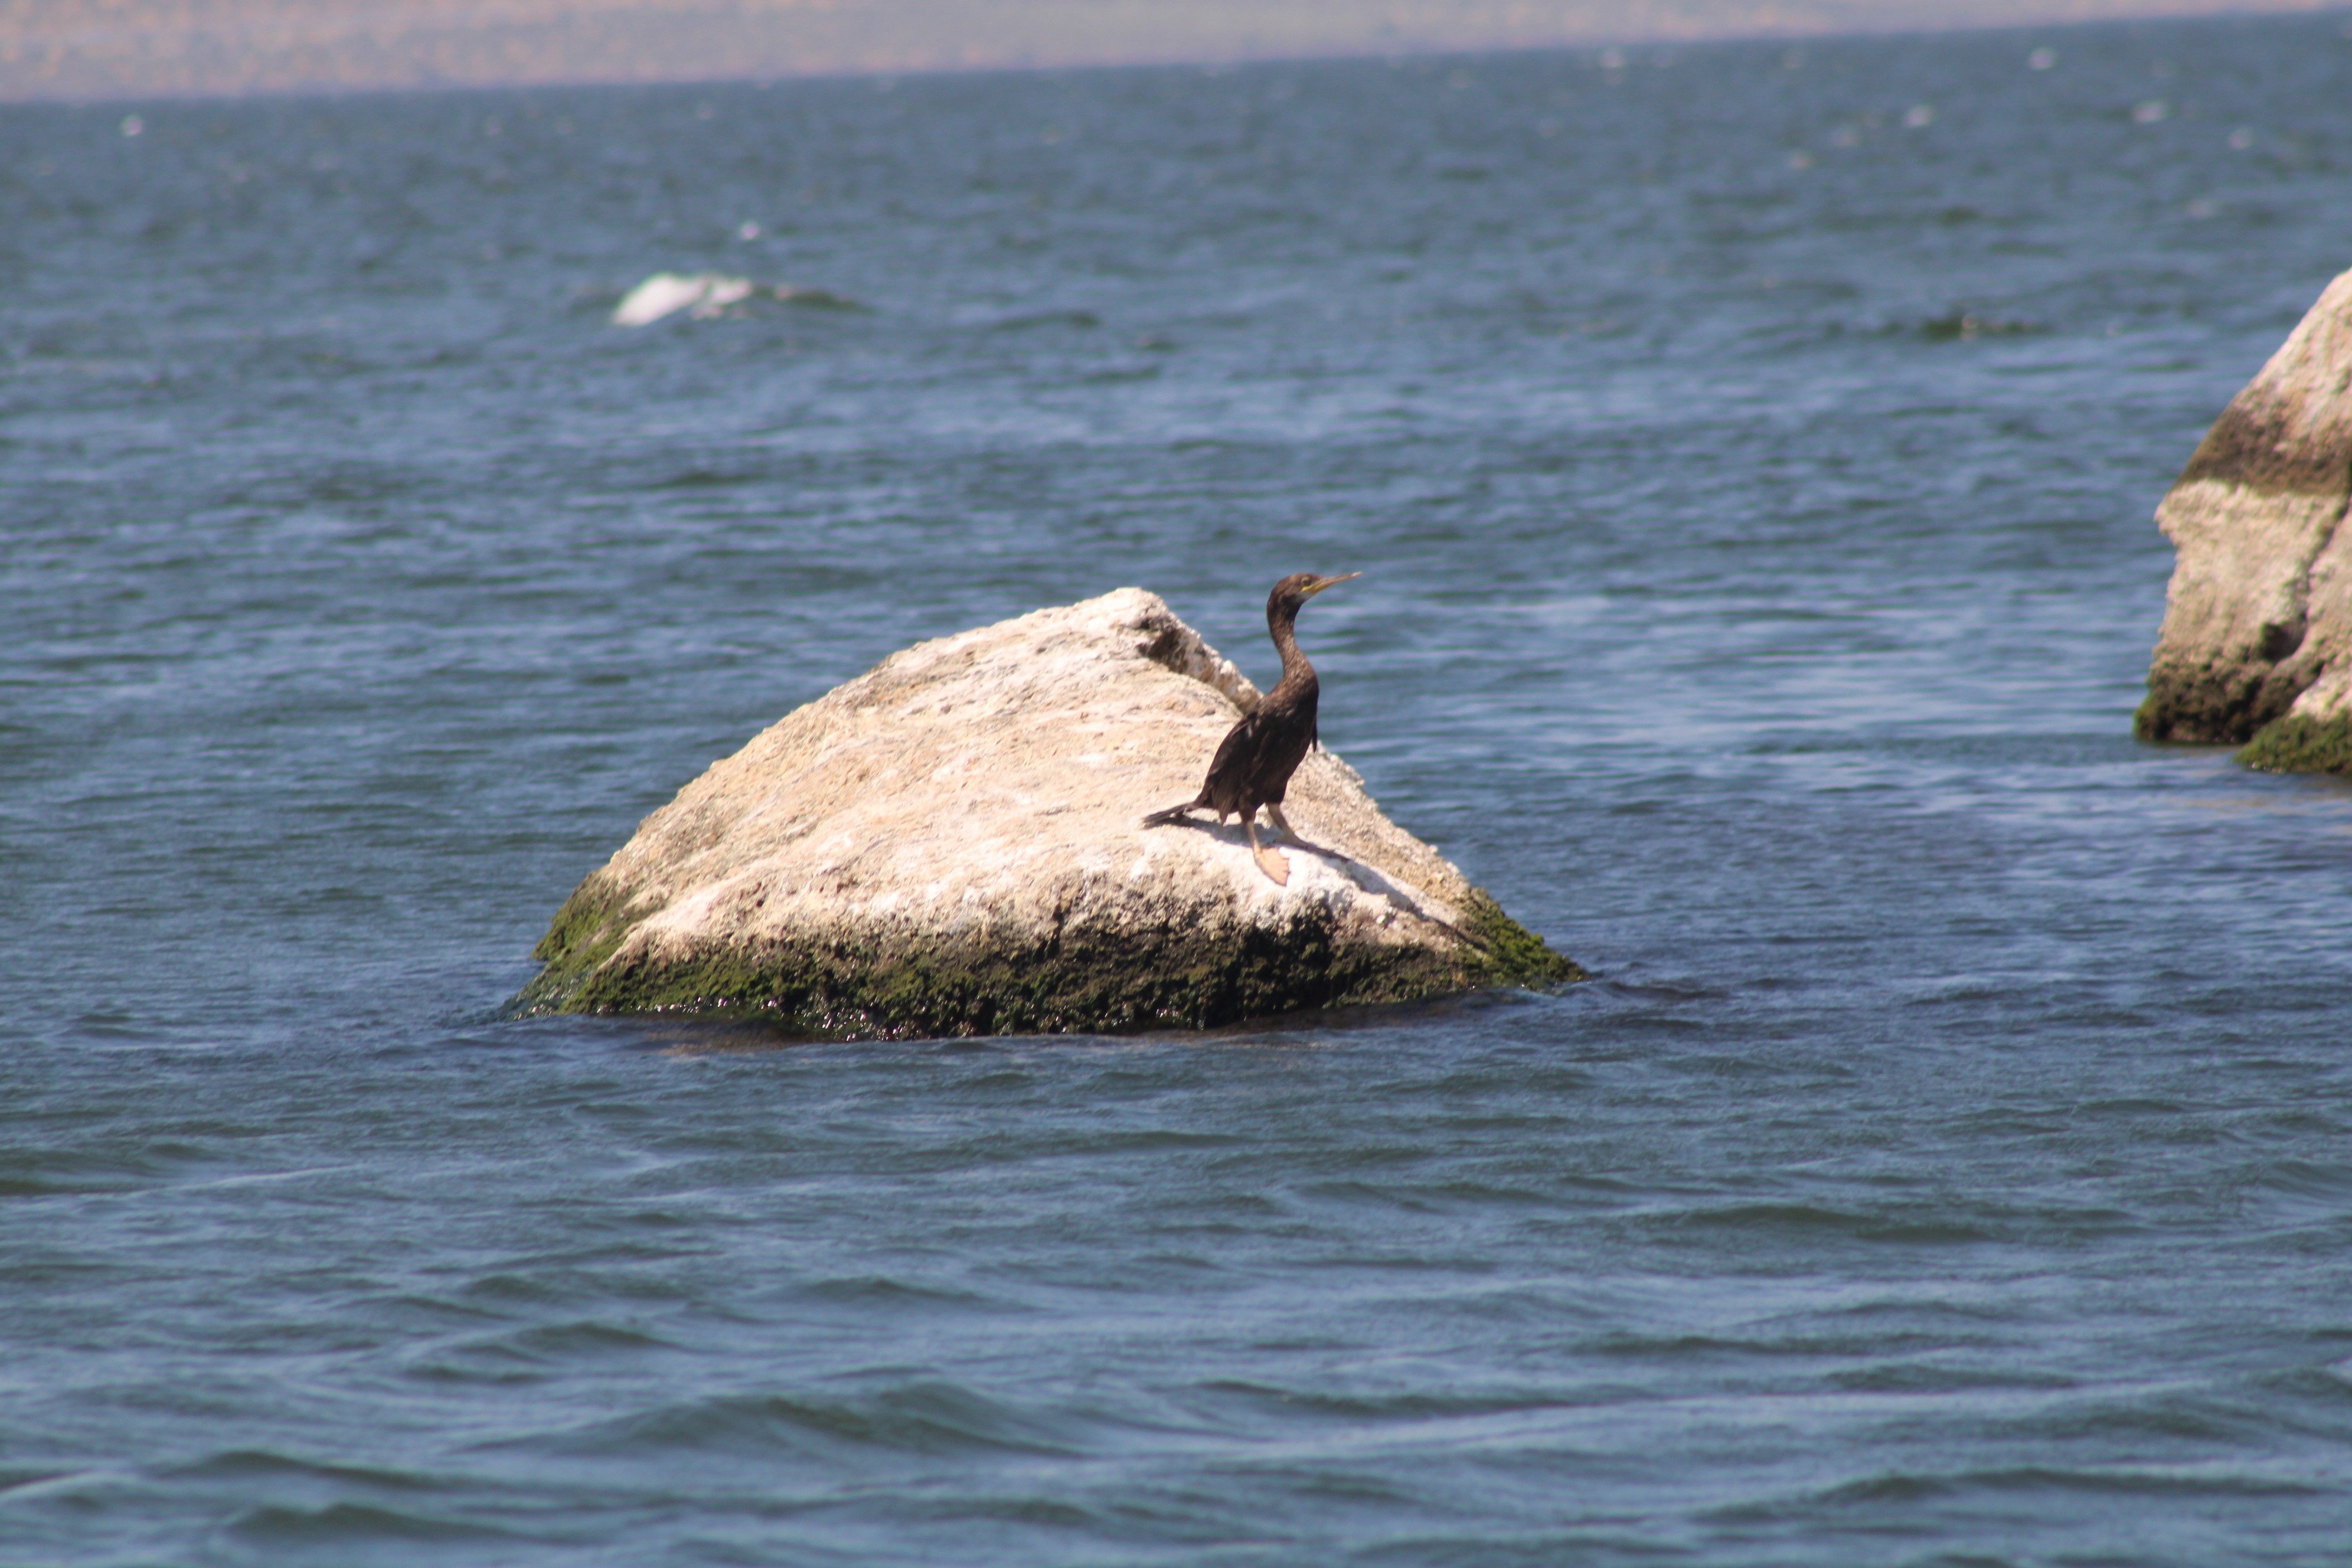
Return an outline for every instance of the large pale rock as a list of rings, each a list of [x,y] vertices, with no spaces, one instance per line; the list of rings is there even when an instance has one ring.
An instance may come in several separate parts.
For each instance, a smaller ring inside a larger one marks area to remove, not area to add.
[[[2242,742],[2277,721],[2291,721],[2248,753],[2260,766],[2331,765],[2310,747],[2322,730],[2352,723],[2352,533],[2342,526],[2352,494],[2352,271],[2336,279],[2284,343],[2217,419],[2158,510],[2158,521],[2177,547],[2176,567],[2137,730],[2145,739]]]
[[[749,1010],[811,1032],[853,1035],[968,1034],[1203,1026],[1306,1006],[1412,999],[1475,986],[1566,983],[1580,972],[1517,925],[1435,851],[1387,820],[1348,764],[1328,752],[1310,752],[1289,788],[1288,820],[1317,849],[1288,848],[1289,884],[1277,887],[1256,867],[1239,825],[1139,826],[1143,814],[1192,795],[1219,739],[1259,694],[1154,595],[1132,588],[910,647],[782,720],[686,787],[571,897],[536,953],[547,967],[520,1000],[530,1010]]]

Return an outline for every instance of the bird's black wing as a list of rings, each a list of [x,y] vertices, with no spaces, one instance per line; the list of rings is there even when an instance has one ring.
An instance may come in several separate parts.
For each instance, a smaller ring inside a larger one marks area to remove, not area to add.
[[[1246,715],[1234,726],[1221,743],[1212,762],[1208,776],[1212,785],[1221,779],[1236,779],[1248,772],[1250,761],[1258,750],[1260,709]]]

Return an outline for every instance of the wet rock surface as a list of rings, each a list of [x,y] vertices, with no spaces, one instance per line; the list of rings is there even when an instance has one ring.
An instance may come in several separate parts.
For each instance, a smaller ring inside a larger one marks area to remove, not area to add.
[[[1286,887],[1259,869],[1241,825],[1206,819],[1145,829],[1142,816],[1191,795],[1224,731],[1258,699],[1255,689],[1152,594],[1131,588],[910,647],[782,720],[687,786],[568,900],[536,953],[547,966],[518,1001],[526,1011],[749,1012],[807,1032],[856,1037],[1197,1027],[1307,1007],[1412,1000],[1479,986],[1562,984],[1581,973],[1517,924],[1435,851],[1387,820],[1349,765],[1326,750],[1309,753],[1289,788]]]
[[[2343,526],[2352,494],[2352,271],[2336,278],[2281,348],[2217,419],[2158,510],[2158,521],[2179,552],[2137,732],[2151,740],[2250,744],[2241,756],[2256,766],[2343,771],[2352,761],[2352,532]]]

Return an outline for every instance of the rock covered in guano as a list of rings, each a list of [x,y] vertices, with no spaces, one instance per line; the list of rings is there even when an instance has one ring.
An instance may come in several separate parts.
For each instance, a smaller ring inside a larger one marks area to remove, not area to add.
[[[2164,618],[2136,730],[2146,739],[2246,744],[2240,758],[2260,768],[2352,772],[2352,531],[2343,527],[2352,495],[2352,271],[2336,278],[2275,354],[2215,421],[2156,515],[2178,552]]]
[[[1311,752],[1292,780],[1286,815],[1312,849],[1286,844],[1291,880],[1276,887],[1257,867],[1238,823],[1140,826],[1143,815],[1192,795],[1219,741],[1258,692],[1153,594],[1129,588],[910,647],[780,721],[687,786],[572,895],[536,952],[546,967],[519,1001],[533,1011],[739,1011],[818,1034],[900,1036],[1201,1026],[1304,1007],[1414,999],[1477,986],[1560,984],[1580,972],[1517,925],[1441,856],[1386,819],[1353,770],[1328,751]]]

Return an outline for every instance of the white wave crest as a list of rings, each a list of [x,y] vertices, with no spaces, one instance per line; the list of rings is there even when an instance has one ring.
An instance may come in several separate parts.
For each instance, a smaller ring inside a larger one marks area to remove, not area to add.
[[[711,319],[753,295],[756,287],[748,279],[710,273],[686,275],[663,272],[650,276],[624,296],[611,318],[618,327],[646,326],[684,309],[695,319]]]
[[[685,275],[665,272],[652,275],[626,293],[612,314],[613,324],[625,327],[643,327],[685,309],[694,320],[719,318],[756,299],[766,298],[797,306],[835,310],[864,311],[868,308],[855,300],[825,289],[782,283],[764,287],[744,279],[712,273]]]

